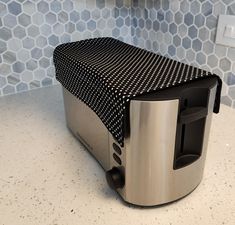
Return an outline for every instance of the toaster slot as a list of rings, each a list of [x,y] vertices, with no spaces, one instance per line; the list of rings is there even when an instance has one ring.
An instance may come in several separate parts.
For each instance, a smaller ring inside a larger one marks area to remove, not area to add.
[[[174,166],[173,164],[174,169],[179,169],[183,167],[187,166],[199,159],[202,153],[204,134],[206,119],[208,112],[209,88],[189,88],[182,91],[180,102],[180,106],[178,118],[176,138],[175,149]]]
[[[177,136],[175,156],[174,169],[178,169],[188,165],[194,162],[198,159],[199,159],[202,153],[203,142],[205,123],[206,120],[207,119],[203,118],[196,121],[190,123],[178,125],[177,132]]]

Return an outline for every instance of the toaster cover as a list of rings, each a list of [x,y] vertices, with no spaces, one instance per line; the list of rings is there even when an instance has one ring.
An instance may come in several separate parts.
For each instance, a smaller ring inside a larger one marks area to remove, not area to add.
[[[56,47],[53,57],[56,73],[56,78],[68,91],[81,100],[94,111],[121,146],[124,144],[124,121],[128,113],[129,103],[131,99],[139,95],[152,92],[179,85],[188,82],[216,75],[198,68],[168,58],[128,44],[112,38],[94,38],[70,43],[62,44]],[[220,99],[220,95],[222,83],[221,79],[217,76],[219,85],[218,84],[214,110],[215,114],[219,112]]]

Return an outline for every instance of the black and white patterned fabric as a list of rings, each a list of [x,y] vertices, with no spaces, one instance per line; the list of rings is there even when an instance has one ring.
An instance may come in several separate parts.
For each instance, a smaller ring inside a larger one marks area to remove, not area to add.
[[[215,75],[208,72],[156,54],[127,44],[112,38],[96,38],[70,43],[62,44],[57,47],[54,52],[54,62],[56,70],[56,78],[66,89],[85,103],[96,113],[110,132],[116,139],[121,146],[123,146],[124,136],[124,118],[127,112],[129,101],[136,96],[146,93],[148,93],[179,85],[187,82]],[[214,110],[217,114],[219,110],[221,85],[221,81],[218,76],[219,85]]]

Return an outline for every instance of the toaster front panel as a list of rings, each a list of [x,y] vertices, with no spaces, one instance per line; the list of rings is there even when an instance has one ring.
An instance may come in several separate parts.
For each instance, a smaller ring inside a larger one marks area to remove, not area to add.
[[[208,110],[203,131],[204,137],[200,156],[189,164],[175,169],[174,165],[176,150],[177,124],[179,123],[180,115],[180,99],[157,101],[149,101],[133,100],[130,104],[130,131],[129,136],[125,138],[125,144],[122,155],[122,164],[119,168],[125,176],[125,183],[124,187],[117,190],[127,202],[139,205],[148,206],[163,204],[176,200],[183,197],[193,191],[201,181],[203,174],[210,127],[216,90],[216,85],[209,91]],[[119,166],[114,163],[113,166]],[[192,149],[194,148],[192,141]]]

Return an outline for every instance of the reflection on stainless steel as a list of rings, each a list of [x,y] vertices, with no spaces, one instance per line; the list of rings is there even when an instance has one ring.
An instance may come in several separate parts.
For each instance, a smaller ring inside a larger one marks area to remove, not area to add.
[[[106,128],[101,121],[93,111],[81,101],[78,99],[65,89],[63,89],[64,99],[65,110],[67,125],[75,136],[79,139],[98,160],[105,170],[108,170],[110,165],[109,158],[109,149],[108,132]]]

